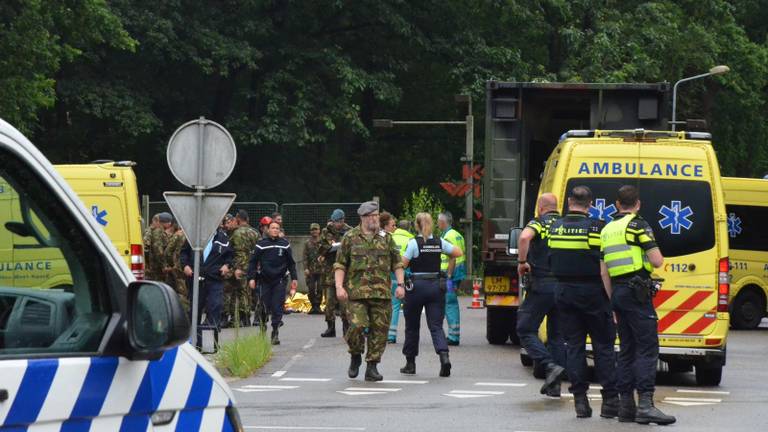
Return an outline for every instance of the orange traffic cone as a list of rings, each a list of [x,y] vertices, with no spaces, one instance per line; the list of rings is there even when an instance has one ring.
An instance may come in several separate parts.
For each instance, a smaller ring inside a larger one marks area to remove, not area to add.
[[[472,302],[468,309],[480,309],[485,308],[481,301],[479,293],[480,287],[480,279],[473,279],[473,295]]]

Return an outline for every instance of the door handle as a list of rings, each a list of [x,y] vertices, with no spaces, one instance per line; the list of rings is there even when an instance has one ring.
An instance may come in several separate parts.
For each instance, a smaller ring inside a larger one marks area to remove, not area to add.
[[[9,394],[7,390],[5,389],[0,389],[0,403],[1,403],[9,399]]]

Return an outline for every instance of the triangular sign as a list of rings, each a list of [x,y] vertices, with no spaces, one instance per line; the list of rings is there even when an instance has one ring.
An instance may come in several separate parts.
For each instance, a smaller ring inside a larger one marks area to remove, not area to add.
[[[193,249],[203,249],[215,233],[223,218],[230,208],[236,197],[236,194],[226,193],[203,193],[200,202],[194,193],[180,192],[164,192],[164,197],[174,216],[183,230],[188,241]],[[197,214],[198,204],[200,208],[200,220],[197,220]]]

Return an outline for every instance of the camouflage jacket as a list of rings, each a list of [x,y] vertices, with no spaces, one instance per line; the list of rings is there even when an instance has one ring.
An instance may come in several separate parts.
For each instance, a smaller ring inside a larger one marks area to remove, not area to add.
[[[340,242],[346,233],[353,229],[353,228],[345,224],[340,231],[337,231],[331,222],[326,227],[321,230],[320,243],[317,255],[325,257],[326,268],[330,269],[335,261],[337,252],[338,251],[332,250],[334,243]]]
[[[165,266],[165,251],[170,235],[165,232],[162,228],[151,228],[145,232],[144,238],[145,254],[145,262],[146,270],[151,273],[153,277],[159,277],[162,273]]]
[[[177,272],[182,272],[180,260],[180,252],[186,240],[183,230],[179,229],[171,236],[165,249],[165,265]]]
[[[343,237],[334,267],[334,269],[346,270],[347,288],[350,300],[365,299],[391,299],[391,272],[403,267],[399,249],[390,234],[382,230],[372,236],[370,240],[363,234],[360,226],[351,230]]]
[[[308,270],[312,274],[318,274],[323,272],[323,264],[318,261],[320,243],[320,239],[315,240],[311,238],[305,242],[303,254],[304,268]]]
[[[247,271],[250,256],[260,238],[259,233],[253,228],[246,224],[235,229],[232,234],[230,239],[232,247],[234,251],[233,269],[239,269],[243,271]]]

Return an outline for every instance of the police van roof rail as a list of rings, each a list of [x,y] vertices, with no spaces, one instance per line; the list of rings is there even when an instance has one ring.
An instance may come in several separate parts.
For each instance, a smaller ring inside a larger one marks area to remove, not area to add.
[[[110,163],[116,167],[132,167],[137,166],[137,162],[127,160],[121,161],[116,161],[109,159],[98,159],[90,162],[90,164],[106,164]]]
[[[629,130],[570,130],[562,134],[558,142],[562,142],[565,138],[584,138],[601,137],[624,138],[649,139],[672,138],[695,140],[711,140],[711,134],[707,132],[693,132],[671,131],[653,131],[640,128]]]

